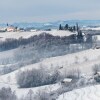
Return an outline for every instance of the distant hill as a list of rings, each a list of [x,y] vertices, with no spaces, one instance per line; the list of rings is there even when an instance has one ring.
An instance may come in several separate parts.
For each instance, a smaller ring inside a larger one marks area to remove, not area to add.
[[[42,23],[30,22],[32,23],[22,22],[18,23],[16,22],[11,25],[23,28],[26,28],[33,27],[37,29],[49,29],[47,28],[57,29],[59,26],[59,24],[66,25],[64,24],[75,25],[77,23],[79,23],[80,26],[100,26],[100,20],[65,20],[67,21],[62,21],[48,22]],[[4,27],[8,24],[3,23],[1,25],[0,23],[0,27]]]

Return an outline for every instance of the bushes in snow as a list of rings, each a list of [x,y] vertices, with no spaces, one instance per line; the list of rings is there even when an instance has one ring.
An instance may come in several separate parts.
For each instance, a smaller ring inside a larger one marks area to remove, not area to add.
[[[49,92],[44,90],[40,91],[40,90],[35,94],[34,99],[37,100],[51,100],[50,93],[47,93]]]
[[[95,81],[100,83],[100,65],[97,65],[93,66],[94,79],[97,80]]]
[[[93,78],[97,81],[96,82],[100,83],[100,75],[97,75]]]
[[[19,71],[17,75],[17,83],[19,84],[20,88],[24,88],[35,87],[45,85],[56,83],[56,82],[60,76],[59,72],[57,71],[52,72],[54,73],[49,73],[51,72],[44,70],[46,69],[40,69],[42,68],[38,69],[34,69],[25,71]]]
[[[35,97],[33,96],[34,94],[32,90],[30,89],[26,95],[21,97],[19,100],[32,100],[37,100],[33,98]]]
[[[47,89],[40,90],[40,88],[36,93],[32,93],[34,92],[30,89],[26,95],[21,97],[19,100],[54,100],[52,99],[51,98],[50,92],[51,93],[50,91],[49,93]]]
[[[11,88],[6,88],[2,87],[4,88],[0,89],[0,100],[17,100],[17,98],[15,92],[12,91]]]

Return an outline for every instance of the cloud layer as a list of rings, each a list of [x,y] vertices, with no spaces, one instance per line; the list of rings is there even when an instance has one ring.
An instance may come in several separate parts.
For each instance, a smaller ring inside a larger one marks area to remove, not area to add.
[[[59,20],[76,19],[100,19],[100,0],[0,0],[0,22],[32,22],[41,22],[50,21]]]

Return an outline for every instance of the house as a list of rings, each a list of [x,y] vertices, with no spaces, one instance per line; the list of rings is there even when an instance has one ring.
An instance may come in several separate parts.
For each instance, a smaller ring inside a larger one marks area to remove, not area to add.
[[[71,84],[72,81],[73,80],[69,78],[65,78],[65,79],[61,81],[61,85],[64,86],[66,85],[67,86]]]
[[[8,26],[7,28],[7,32],[13,32],[17,31],[17,28],[13,26]]]

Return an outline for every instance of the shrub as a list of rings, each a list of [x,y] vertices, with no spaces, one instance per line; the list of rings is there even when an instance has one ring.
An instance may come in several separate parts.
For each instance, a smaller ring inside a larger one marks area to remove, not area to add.
[[[52,84],[56,83],[56,82],[58,79],[60,75],[58,71],[55,72],[55,71],[52,73],[48,72],[50,71],[45,71],[45,69],[31,69],[33,70],[22,71],[18,72],[17,77],[17,82],[20,87],[20,88],[24,88],[35,87],[45,85]]]
[[[38,91],[34,97],[35,100],[51,100],[50,93],[47,93],[47,91],[43,90],[42,91]]]
[[[98,75],[93,78],[97,81],[96,82],[100,83],[100,76]]]
[[[12,88],[5,88],[3,87],[0,91],[0,100],[17,100],[17,98],[14,91],[13,93],[11,89]]]
[[[75,56],[75,64],[78,64],[79,62],[79,57],[77,56]]]
[[[85,55],[84,57],[84,62],[87,62],[88,60],[88,59]]]

